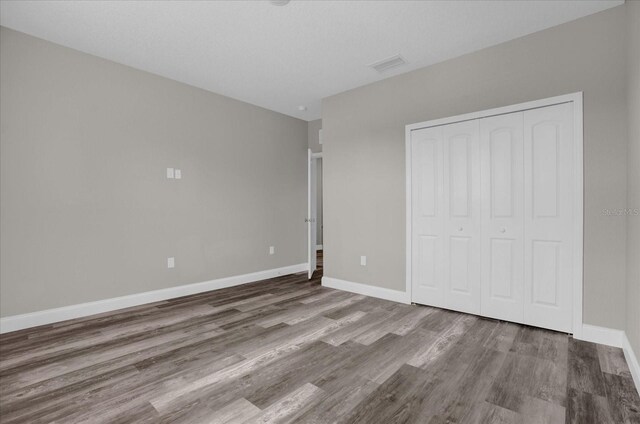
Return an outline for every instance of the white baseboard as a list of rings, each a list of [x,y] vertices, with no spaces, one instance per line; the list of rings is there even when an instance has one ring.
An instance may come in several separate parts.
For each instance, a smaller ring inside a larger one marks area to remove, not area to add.
[[[579,339],[591,342],[622,348],[626,361],[631,373],[637,390],[640,394],[640,366],[636,354],[632,348],[625,332],[621,330],[613,329],[609,328],[583,324],[582,335]]]
[[[316,246],[316,250],[323,250],[323,245],[321,244],[317,244]]]
[[[624,336],[622,348],[633,379],[637,390],[640,394],[640,363],[638,362],[638,358],[636,354],[632,348],[628,339],[625,332]]]
[[[583,324],[581,337],[574,337],[581,340],[622,348],[623,346],[623,341],[626,337],[624,331],[620,330],[603,327],[595,326],[587,324]]]
[[[293,265],[241,275],[227,277],[203,282],[184,285],[124,296],[40,311],[0,318],[0,333],[4,333],[18,330],[111,311],[203,292],[220,289],[290,274],[307,271],[308,263]]]
[[[408,295],[405,291],[400,291],[352,282],[329,277],[322,277],[322,286],[374,297],[383,299],[407,304],[411,303]]]

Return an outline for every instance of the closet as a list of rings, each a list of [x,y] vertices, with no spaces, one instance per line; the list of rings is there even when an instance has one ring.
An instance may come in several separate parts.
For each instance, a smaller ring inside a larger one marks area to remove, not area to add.
[[[496,110],[457,122],[416,124],[408,127],[408,191],[410,212],[408,266],[412,302],[567,332],[573,331],[573,306],[582,293],[574,293],[574,282],[581,277],[582,247],[574,242],[581,239],[582,210],[581,206],[582,167],[576,168],[578,153],[574,135],[574,101],[566,102],[505,113]]]

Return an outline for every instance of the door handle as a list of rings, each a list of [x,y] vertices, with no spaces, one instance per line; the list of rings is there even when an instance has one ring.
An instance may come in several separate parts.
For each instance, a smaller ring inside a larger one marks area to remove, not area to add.
[[[458,230],[460,232],[464,230],[464,228],[463,227],[459,227]]]
[[[500,230],[501,233],[505,233],[506,232],[506,228],[502,227]]]

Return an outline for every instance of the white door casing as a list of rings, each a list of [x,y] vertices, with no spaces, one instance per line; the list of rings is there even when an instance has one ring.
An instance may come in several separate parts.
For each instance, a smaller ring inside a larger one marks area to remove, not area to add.
[[[583,197],[582,92],[411,125],[406,127],[407,189],[407,289],[413,301],[571,333],[578,339],[582,334]],[[479,253],[474,258],[470,250]]]
[[[308,201],[307,216],[306,220],[307,224],[308,246],[308,262],[309,266],[308,275],[310,279],[317,267],[316,247],[317,229],[317,212],[316,205],[317,199],[316,195],[317,187],[316,159],[312,157],[312,152],[308,148]]]

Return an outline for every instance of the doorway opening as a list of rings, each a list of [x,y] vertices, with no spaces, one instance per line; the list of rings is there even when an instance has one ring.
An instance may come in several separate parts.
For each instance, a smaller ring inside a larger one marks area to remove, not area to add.
[[[319,274],[322,274],[323,254],[324,247],[323,240],[323,193],[322,184],[323,180],[322,175],[322,153],[312,153],[310,149],[308,152],[308,216],[307,220],[308,230],[308,256],[309,270],[308,275],[310,280],[316,271],[320,271]]]

